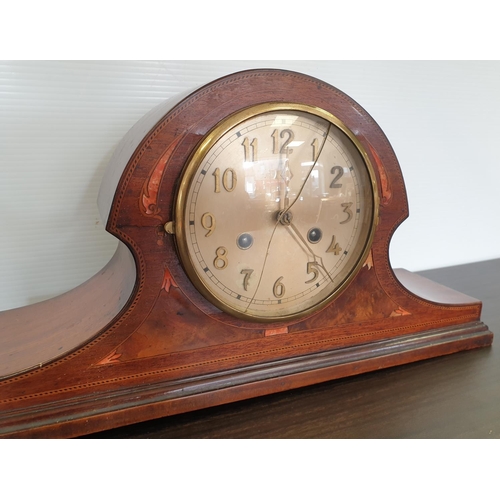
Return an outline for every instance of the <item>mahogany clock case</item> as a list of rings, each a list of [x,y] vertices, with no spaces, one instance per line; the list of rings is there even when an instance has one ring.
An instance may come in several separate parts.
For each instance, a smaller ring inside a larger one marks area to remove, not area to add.
[[[365,110],[341,91],[312,77],[284,70],[248,70],[224,77],[156,108],[135,126],[118,145],[104,178],[98,204],[108,231],[120,240],[116,254],[102,271],[81,286],[55,299],[0,313],[1,348],[0,365],[0,434],[6,437],[71,437],[178,413],[285,390],[463,350],[490,345],[494,336],[480,320],[481,302],[405,271],[391,269],[388,253],[391,236],[408,214],[404,183],[398,161],[384,133]],[[345,124],[363,147],[373,168],[379,202],[378,221],[368,257],[345,290],[326,306],[305,317],[280,322],[254,323],[221,311],[199,293],[186,274],[177,253],[175,237],[164,230],[165,223],[173,220],[176,195],[185,165],[202,139],[221,121],[240,110],[266,102],[293,102],[326,110]]]

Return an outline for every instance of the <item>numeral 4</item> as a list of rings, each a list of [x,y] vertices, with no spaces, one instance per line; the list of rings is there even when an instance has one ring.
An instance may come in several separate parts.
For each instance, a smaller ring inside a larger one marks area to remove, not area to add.
[[[340,246],[336,241],[335,235],[333,235],[331,243],[326,252],[329,253],[333,252],[335,254],[333,255],[338,255],[342,252],[342,248]]]

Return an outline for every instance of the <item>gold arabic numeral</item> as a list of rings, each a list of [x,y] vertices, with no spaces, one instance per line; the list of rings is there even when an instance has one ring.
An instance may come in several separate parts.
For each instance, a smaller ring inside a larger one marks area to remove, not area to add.
[[[208,212],[204,213],[201,217],[201,223],[202,227],[208,231],[205,235],[205,237],[209,237],[214,231],[216,227],[216,222],[215,217],[212,213]]]
[[[342,184],[336,182],[343,176],[344,172],[344,171],[343,167],[339,166],[335,166],[331,168],[331,174],[335,176],[330,184],[330,188],[341,188]]]
[[[251,275],[254,271],[253,269],[243,269],[240,274],[244,274],[243,287],[246,292],[248,289],[249,280]]]
[[[272,134],[273,142],[273,154],[292,154],[294,149],[289,149],[288,146],[294,139],[294,134],[293,130],[289,129],[283,129],[280,134],[276,128]],[[285,136],[287,136],[287,138],[280,148],[279,145],[279,136],[284,140]]]
[[[342,252],[342,248],[340,246],[336,241],[335,235],[333,235],[331,243],[326,252],[329,253],[334,253],[334,255],[338,255]]]
[[[307,274],[309,274],[313,273],[314,275],[312,278],[307,281],[304,282],[307,283],[305,284],[314,282],[318,277],[319,276],[319,272],[316,267],[318,265],[317,262],[308,262],[307,265]]]
[[[279,299],[283,297],[285,293],[285,286],[282,282],[283,276],[279,278],[278,279],[274,284],[273,289],[273,293],[275,297]]]
[[[236,187],[237,181],[237,177],[236,173],[233,169],[229,168],[224,171],[224,173],[222,178],[222,182],[224,189],[228,192],[232,192]]]
[[[281,132],[280,137],[283,138],[287,135],[289,136],[283,144],[281,150],[281,154],[291,154],[293,153],[293,149],[289,149],[288,146],[294,139],[294,133],[291,129],[286,129]]]
[[[312,148],[312,159],[313,163],[316,162],[319,154],[318,145],[318,140],[316,137],[312,142],[311,144]]]
[[[237,175],[233,168],[228,168],[223,172],[222,177],[222,185],[224,189],[228,192],[232,192],[236,188],[237,182]],[[220,169],[216,168],[212,175],[215,177],[215,193],[221,193],[221,178]]]
[[[215,193],[220,193],[220,169],[218,168],[216,168],[212,175],[215,177]]]
[[[344,224],[348,222],[352,219],[353,215],[353,213],[351,209],[349,208],[351,207],[353,203],[351,202],[347,202],[340,205],[344,208],[343,212],[348,215],[346,220],[340,222],[340,224]]]
[[[250,156],[250,151],[249,140],[246,136],[242,143],[242,145],[244,149],[244,161],[247,162],[251,160],[249,160]]]
[[[278,154],[279,152],[279,134],[277,129],[275,129],[272,134],[273,144],[273,154]]]
[[[243,140],[242,144],[244,148],[244,162],[253,162],[257,161],[258,147],[258,141],[256,137],[250,142],[247,137]]]
[[[225,269],[228,265],[228,251],[225,247],[221,246],[216,249],[216,256],[213,262],[214,267],[219,270],[221,270]]]

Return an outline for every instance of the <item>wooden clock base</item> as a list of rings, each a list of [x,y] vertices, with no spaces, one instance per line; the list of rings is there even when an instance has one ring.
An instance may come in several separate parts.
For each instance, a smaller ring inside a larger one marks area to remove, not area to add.
[[[30,306],[0,313],[0,437],[73,437],[143,421],[281,391],[492,344],[493,335],[481,321],[481,302],[406,271],[391,269],[388,252],[391,235],[409,213],[400,167],[388,141],[368,113],[339,90],[308,76],[277,70],[256,70],[227,76],[153,111],[138,123],[118,146],[101,186],[99,206],[108,231],[119,239],[117,251],[107,266],[87,282],[59,297]],[[380,204],[379,221],[368,258],[347,288],[324,308],[308,316],[283,323],[250,323],[226,314],[205,300],[190,282],[177,256],[175,236],[164,231],[164,223],[172,221],[175,194],[184,165],[201,138],[224,118],[241,109],[271,100],[316,106],[339,118],[358,138],[374,167]]]
[[[480,302],[404,270],[395,270],[405,307],[396,307],[387,320],[346,323],[330,332],[311,330],[294,334],[298,344],[290,346],[285,332],[262,332],[263,340],[269,340],[266,351],[275,353],[272,360],[254,362],[255,351],[223,346],[208,360],[194,349],[175,353],[184,360],[184,366],[172,362],[174,354],[160,355],[162,345],[157,340],[156,355],[146,354],[150,344],[142,337],[134,342],[134,334],[120,342],[119,327],[126,328],[126,322],[119,319],[88,343],[56,360],[5,378],[0,383],[0,437],[73,437],[138,422],[277,392],[456,352],[491,345],[493,336],[479,318]],[[12,321],[22,315],[26,324],[34,324],[33,343],[26,344],[23,339],[14,340],[2,350],[0,366],[14,368],[8,359],[16,359],[19,367],[45,346],[56,346],[67,341],[66,335],[50,338],[56,316],[48,319],[44,328],[41,323],[40,311],[68,310],[75,303],[90,316],[81,316],[90,322],[94,308],[117,309],[119,304],[105,302],[104,297],[116,297],[110,291],[114,285],[124,287],[127,280],[122,274],[127,268],[127,260],[119,255],[129,250],[121,246],[110,264],[99,274],[73,291],[49,301],[0,314],[0,328],[3,333],[14,327]],[[124,318],[129,303],[118,317]],[[82,320],[81,336],[87,326]],[[419,298],[408,290],[419,291]],[[169,294],[164,286],[160,294]],[[364,341],[377,335],[378,340]],[[365,269],[365,276],[375,271]],[[436,319],[436,310],[442,317]]]

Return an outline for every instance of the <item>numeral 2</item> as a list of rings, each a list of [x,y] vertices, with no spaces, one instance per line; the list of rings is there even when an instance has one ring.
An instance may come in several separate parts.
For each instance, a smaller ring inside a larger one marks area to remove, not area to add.
[[[334,177],[330,185],[330,188],[341,188],[342,184],[336,182],[343,176],[344,172],[344,169],[340,166],[335,166],[331,168],[331,174],[335,176]]]

